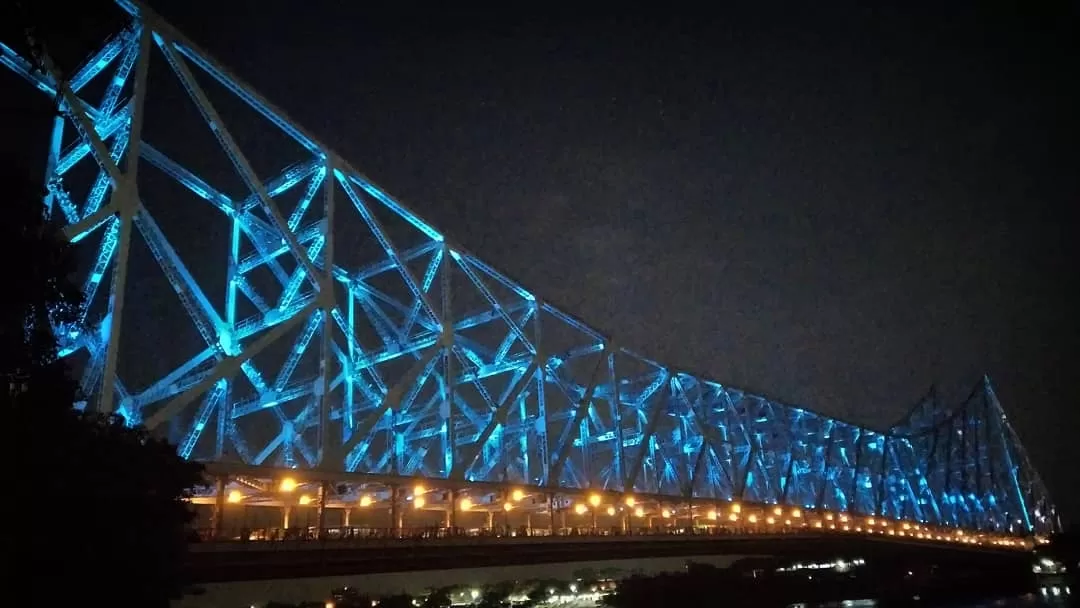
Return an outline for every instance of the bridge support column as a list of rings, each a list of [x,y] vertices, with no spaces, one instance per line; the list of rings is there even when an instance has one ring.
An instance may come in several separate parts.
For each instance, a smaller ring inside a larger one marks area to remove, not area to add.
[[[548,496],[549,527],[549,534],[554,536],[556,532],[556,524],[555,501],[555,495],[551,492]]]
[[[509,504],[510,497],[507,492],[501,492],[499,495],[499,505],[503,510],[503,526],[505,534],[509,534],[511,527],[511,511],[505,509],[503,505]]]
[[[450,490],[448,495],[449,501],[445,516],[445,526],[450,532],[450,534],[454,534],[457,527],[457,505],[458,495],[457,490]]]
[[[329,482],[323,481],[319,485],[317,500],[317,536],[320,540],[325,537],[326,519],[326,504],[329,491]]]
[[[352,526],[350,522],[351,518],[352,508],[348,506],[343,509],[343,527],[348,528]]]
[[[290,528],[292,511],[292,505],[287,505],[283,507],[282,529],[287,530]]]
[[[222,537],[226,502],[226,494],[225,492],[228,479],[226,476],[220,476],[215,479],[215,500],[211,517],[211,538],[216,541]]]
[[[399,486],[391,486],[390,507],[390,521],[391,536],[395,538],[400,537],[402,530],[402,523],[403,516],[400,503],[401,493]]]

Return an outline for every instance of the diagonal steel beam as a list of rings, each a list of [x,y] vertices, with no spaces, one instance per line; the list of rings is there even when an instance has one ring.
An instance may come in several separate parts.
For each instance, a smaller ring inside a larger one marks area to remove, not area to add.
[[[610,352],[609,344],[605,343],[604,349],[598,357],[588,385],[582,397],[576,406],[574,419],[564,430],[560,437],[559,442],[553,455],[555,459],[550,471],[550,476],[547,481],[549,485],[553,484],[557,486],[560,475],[572,443],[570,437],[576,428],[578,428],[591,406],[592,399],[606,359],[606,355]]]
[[[256,175],[250,163],[238,146],[229,131],[182,58],[173,47],[174,43],[173,39],[159,32],[154,32],[158,45],[172,68],[208,123],[241,178],[252,192],[258,197],[260,205],[269,216],[297,259],[314,283],[318,273],[305,251],[299,244],[294,233],[288,228],[288,224],[269,195],[264,184]]]
[[[176,397],[145,421],[145,426],[152,430],[172,417],[190,403],[212,387],[219,379],[233,377],[240,369],[242,365],[277,340],[296,325],[307,318],[318,306],[318,300],[312,300],[302,311],[262,335],[238,355],[225,357],[214,367],[214,372],[186,392]]]
[[[511,407],[515,404],[520,396],[534,376],[538,367],[538,357],[534,357],[532,361],[525,371],[517,380],[501,403],[499,403],[487,425],[470,448],[468,453],[458,462],[458,467],[453,473],[452,477],[456,479],[462,479],[478,458],[483,447],[497,427],[504,424]]]
[[[372,412],[356,426],[350,439],[344,443],[341,449],[343,455],[347,456],[356,446],[360,441],[365,440],[380,418],[384,415],[387,410],[393,410],[399,407],[402,398],[408,390],[412,389],[421,373],[430,365],[432,361],[443,349],[442,345],[436,344],[426,350],[422,356],[416,360],[403,376],[398,381],[384,396],[380,405],[376,410]]]

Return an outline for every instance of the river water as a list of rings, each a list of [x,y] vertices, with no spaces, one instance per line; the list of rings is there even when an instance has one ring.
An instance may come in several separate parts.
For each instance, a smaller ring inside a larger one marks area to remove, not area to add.
[[[939,608],[1024,608],[1063,607],[1076,605],[1075,598],[1072,594],[1073,590],[1066,587],[1043,587],[1037,592],[1018,597],[1003,598],[945,604],[934,604]],[[820,604],[793,604],[788,608],[871,608],[881,606],[876,600],[866,599],[862,600],[850,600]]]

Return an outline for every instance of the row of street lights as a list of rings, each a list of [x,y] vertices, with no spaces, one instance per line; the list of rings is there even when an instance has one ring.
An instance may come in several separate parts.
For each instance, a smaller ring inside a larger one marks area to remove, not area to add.
[[[974,537],[965,535],[963,531],[937,530],[927,526],[904,521],[894,521],[883,518],[867,517],[859,519],[845,513],[836,514],[829,512],[815,513],[811,522],[799,507],[786,509],[780,506],[764,507],[744,515],[742,505],[731,502],[726,518],[717,507],[711,508],[704,514],[707,521],[745,522],[752,525],[763,523],[768,526],[782,525],[824,529],[885,534],[892,536],[908,536],[920,539],[955,540],[968,543],[975,542]],[[597,514],[602,511],[609,516],[615,516],[622,508],[612,504],[605,505],[601,493],[590,493],[584,501],[573,503],[572,511],[578,515],[592,514],[594,528]],[[518,487],[510,491],[501,508],[508,513],[530,495]],[[421,484],[414,486],[410,498],[414,509],[424,509],[428,504],[425,495],[430,491]],[[622,503],[636,518],[647,517],[646,509],[632,496],[625,496]],[[301,486],[295,479],[286,477],[280,480],[277,486],[279,493],[293,494]],[[467,512],[478,506],[467,496],[459,499],[457,505],[459,511]],[[238,490],[232,490],[225,499],[230,503],[241,503],[246,496]],[[358,498],[358,506],[362,508],[370,507],[375,501],[371,495],[365,494]],[[312,505],[313,498],[306,493],[296,499],[300,506]],[[1019,539],[995,539],[992,544],[1021,544]],[[672,509],[664,507],[658,512],[662,519],[670,519],[673,515]]]
[[[597,511],[603,505],[603,499],[599,493],[592,493],[587,497],[586,502],[575,503],[573,507],[574,512],[579,515]],[[414,486],[411,501],[415,509],[421,509],[428,505],[425,495],[429,490],[420,484]],[[524,490],[519,488],[510,491],[510,500],[505,501],[502,508],[508,512],[514,509],[514,504],[522,501],[528,496]],[[627,508],[633,509],[633,515],[640,518],[647,516],[643,506],[637,504],[635,497],[626,495],[624,502]],[[278,489],[281,493],[288,494],[295,492],[299,485],[295,479],[286,477],[279,482]],[[742,508],[738,502],[730,505],[729,522],[739,522]],[[227,501],[234,504],[242,502],[246,496],[238,490],[232,490],[227,497]],[[461,511],[470,511],[476,504],[468,497],[462,497],[457,505]],[[765,524],[775,524],[778,517],[783,516],[783,509],[778,506],[773,509],[773,515],[765,517]],[[375,499],[366,494],[359,497],[358,506],[364,508],[372,505]],[[793,508],[784,523],[791,525],[791,519],[802,519],[802,509]],[[722,519],[716,508],[709,510],[706,515],[708,520],[715,521]],[[298,505],[310,505],[314,499],[305,493],[298,498]],[[659,515],[664,519],[669,519],[673,512],[667,508],[662,508]],[[608,505],[605,510],[607,515],[614,516],[618,511],[614,505]],[[746,518],[750,524],[758,523],[759,517],[753,513]],[[846,521],[847,515],[841,515],[841,522]],[[832,514],[827,514],[826,519],[832,520]]]

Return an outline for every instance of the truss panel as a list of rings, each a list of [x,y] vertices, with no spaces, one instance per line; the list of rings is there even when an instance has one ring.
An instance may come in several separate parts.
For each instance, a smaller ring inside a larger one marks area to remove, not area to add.
[[[1055,513],[1043,486],[986,380],[960,407],[947,411],[930,398],[886,434],[855,426],[660,365],[622,348],[456,245],[330,151],[157,16],[137,3],[119,0],[132,25],[113,38],[65,84],[0,44],[0,62],[61,103],[51,136],[46,210],[66,223],[67,236],[84,252],[82,286],[89,306],[81,325],[57,328],[64,355],[72,359],[86,397],[76,406],[116,412],[174,440],[183,457],[217,462],[653,494],[680,498],[783,504],[978,529],[1045,532],[1055,526]]]

